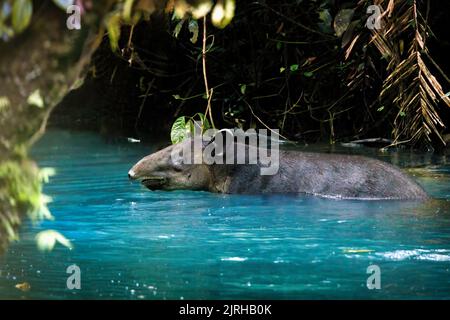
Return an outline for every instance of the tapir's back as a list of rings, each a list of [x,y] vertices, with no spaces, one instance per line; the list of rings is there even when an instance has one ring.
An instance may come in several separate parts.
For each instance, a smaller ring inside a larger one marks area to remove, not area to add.
[[[411,178],[397,167],[382,161],[366,157],[334,154],[314,153],[309,153],[290,151],[280,151],[279,166],[279,172],[272,176],[260,175],[257,166],[238,166],[234,168],[228,192],[233,193],[303,193],[334,198],[357,199],[400,199],[423,200],[428,198],[426,192]]]

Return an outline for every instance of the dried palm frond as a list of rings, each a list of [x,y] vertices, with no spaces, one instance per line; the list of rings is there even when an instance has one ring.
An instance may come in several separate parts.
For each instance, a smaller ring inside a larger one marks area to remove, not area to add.
[[[431,141],[430,135],[433,134],[445,144],[441,134],[442,130],[445,126],[437,110],[437,105],[441,100],[450,108],[450,99],[444,92],[440,83],[432,73],[423,58],[430,55],[426,46],[426,40],[430,32],[426,21],[418,10],[417,1],[397,0],[389,0],[384,15],[385,26],[379,30],[373,29],[371,41],[382,55],[388,62],[387,70],[390,74],[384,81],[380,99],[391,101],[398,109],[394,122],[394,127],[393,131],[394,143],[400,143],[401,139],[414,143],[425,140]],[[387,1],[378,1],[380,6]]]

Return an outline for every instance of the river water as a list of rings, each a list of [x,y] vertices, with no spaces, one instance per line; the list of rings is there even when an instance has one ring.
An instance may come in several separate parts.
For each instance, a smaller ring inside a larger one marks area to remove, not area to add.
[[[224,195],[190,191],[152,192],[127,180],[127,170],[141,157],[152,152],[155,148],[125,141],[112,143],[95,134],[54,130],[50,130],[34,148],[32,154],[41,167],[54,167],[57,173],[45,187],[45,193],[54,199],[49,207],[56,219],[35,225],[29,222],[23,226],[20,241],[11,245],[7,253],[0,258],[0,298],[51,299],[295,299],[450,299],[450,167],[442,157],[397,152],[379,155],[375,150],[341,148],[336,151],[368,154],[404,166],[428,164],[428,169],[415,177],[435,199],[424,204],[396,201],[343,201],[291,195]],[[54,229],[65,235],[74,245],[72,251],[58,244],[51,253],[41,253],[36,246],[35,235],[41,230]],[[67,268],[74,263],[81,269],[81,290],[67,289]],[[367,268],[374,265],[379,267],[381,289],[367,289]],[[29,283],[29,290],[20,290],[14,287],[23,282]]]

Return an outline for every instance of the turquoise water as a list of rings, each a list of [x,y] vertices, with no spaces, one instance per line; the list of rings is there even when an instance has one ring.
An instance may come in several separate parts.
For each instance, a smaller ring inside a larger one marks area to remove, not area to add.
[[[153,151],[151,147],[126,142],[109,144],[94,134],[50,131],[33,150],[33,156],[42,167],[54,167],[57,173],[45,188],[45,193],[54,198],[49,206],[56,219],[36,225],[28,223],[22,228],[21,241],[13,244],[0,261],[0,298],[55,299],[75,298],[102,299],[220,299],[246,298],[267,299],[386,299],[450,298],[450,166],[443,164],[446,158],[396,153],[386,154],[382,158],[404,165],[434,163],[427,176],[417,177],[430,194],[439,199],[422,204],[412,202],[348,201],[329,200],[310,197],[274,195],[270,196],[222,195],[203,192],[152,192],[128,181],[127,170],[141,157]],[[52,228],[64,234],[75,245],[72,251],[58,244],[51,253],[42,253],[37,250],[34,238],[37,232]],[[66,288],[67,267],[74,264],[81,268],[81,290],[70,290]],[[369,290],[366,286],[368,265],[379,265],[381,272],[381,290]],[[26,292],[16,289],[15,284],[28,282],[32,288]],[[343,149],[354,152],[367,152],[363,150]]]

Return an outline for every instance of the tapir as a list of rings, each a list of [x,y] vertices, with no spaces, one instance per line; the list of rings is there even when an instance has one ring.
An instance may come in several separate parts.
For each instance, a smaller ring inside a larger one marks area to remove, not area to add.
[[[422,201],[430,198],[421,186],[399,168],[386,162],[371,158],[362,156],[294,151],[295,150],[279,150],[279,167],[277,173],[272,175],[261,175],[261,164],[224,164],[217,163],[209,164],[203,163],[187,164],[171,156],[180,152],[192,144],[192,140],[176,143],[141,159],[128,172],[129,179],[138,180],[146,187],[151,190],[200,190],[218,193],[237,194],[304,194],[329,198],[340,199],[373,200],[415,200]]]

